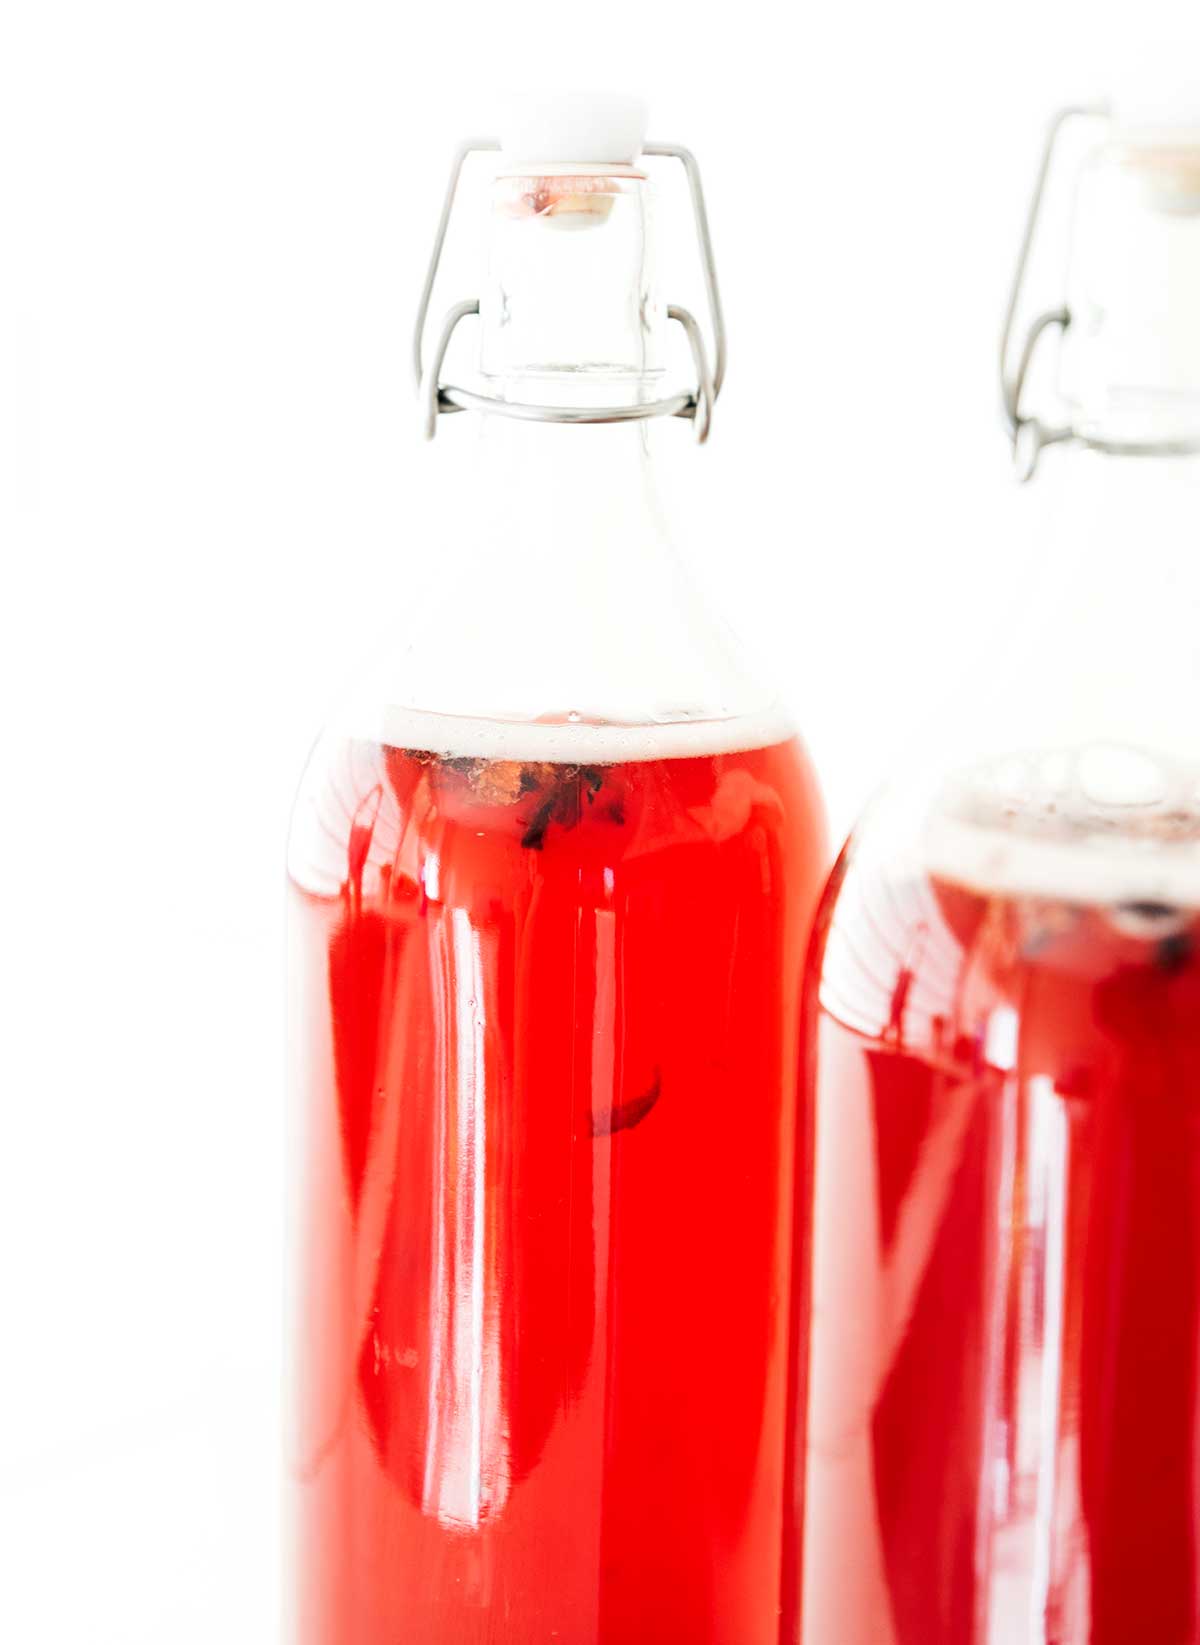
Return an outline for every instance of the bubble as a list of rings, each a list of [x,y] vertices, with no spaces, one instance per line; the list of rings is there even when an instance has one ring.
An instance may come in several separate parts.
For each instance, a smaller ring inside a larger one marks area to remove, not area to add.
[[[1080,783],[1086,797],[1095,804],[1108,807],[1143,807],[1161,803],[1166,793],[1166,777],[1158,761],[1153,756],[1136,749],[1115,745],[1096,744],[1085,749],[1079,756],[1077,767]]]

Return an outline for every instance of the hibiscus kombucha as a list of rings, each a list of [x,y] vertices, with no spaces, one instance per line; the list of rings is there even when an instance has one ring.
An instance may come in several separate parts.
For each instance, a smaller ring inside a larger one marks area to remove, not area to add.
[[[806,998],[808,1080],[816,1134],[802,1622],[793,1616],[786,1636],[818,1645],[1191,1645],[1200,1638],[1200,1011],[1200,817],[1189,806],[1091,807],[1060,760],[1059,792],[1043,806],[960,796],[926,831],[920,854],[886,871],[849,848],[819,914]]]
[[[297,1301],[300,1383],[297,1477],[301,1645],[543,1645],[775,1645],[778,1627],[799,978],[825,855],[819,806],[806,758],[784,725],[736,722],[645,730],[563,725],[514,728],[414,714],[389,727],[387,742],[327,739],[314,757],[297,812],[291,852],[296,1051],[305,1110],[303,1279]]]

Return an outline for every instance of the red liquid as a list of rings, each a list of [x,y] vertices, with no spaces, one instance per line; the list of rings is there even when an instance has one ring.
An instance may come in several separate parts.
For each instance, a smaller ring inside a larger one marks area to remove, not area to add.
[[[944,877],[889,880],[851,863],[836,873],[818,922],[808,988],[810,1087],[817,1137],[803,1621],[790,1617],[786,1637],[821,1645],[1185,1645],[1200,1640],[1200,916],[1154,903],[1117,905],[969,889]]]
[[[809,769],[794,742],[748,752],[581,767],[451,759],[356,742],[330,748],[313,810],[299,813],[297,838],[324,841],[293,893],[301,1074],[309,1128],[300,1317],[298,1640],[303,1645],[462,1645],[495,1641],[775,1645],[778,1630],[794,1130],[795,997],[825,846]]]

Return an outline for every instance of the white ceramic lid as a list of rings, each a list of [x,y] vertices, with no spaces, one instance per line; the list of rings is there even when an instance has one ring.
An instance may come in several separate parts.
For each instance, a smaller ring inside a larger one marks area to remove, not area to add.
[[[647,111],[643,100],[626,94],[559,91],[513,98],[503,110],[500,135],[504,161],[511,165],[583,165],[634,166],[645,142]]]

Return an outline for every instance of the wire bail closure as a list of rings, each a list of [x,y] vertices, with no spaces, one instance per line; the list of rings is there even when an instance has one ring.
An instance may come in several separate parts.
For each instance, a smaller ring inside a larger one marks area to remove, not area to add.
[[[1038,313],[1024,333],[1018,350],[1015,346],[1018,318],[1049,180],[1055,166],[1060,140],[1067,127],[1078,121],[1112,122],[1111,109],[1102,105],[1064,108],[1053,118],[1049,126],[1027,214],[1004,323],[999,360],[1003,411],[1010,437],[1019,480],[1028,481],[1036,471],[1041,452],[1050,446],[1071,442],[1112,455],[1139,456],[1168,455],[1192,455],[1200,453],[1200,441],[1173,439],[1136,441],[1107,439],[1091,434],[1073,422],[1048,422],[1024,409],[1026,382],[1041,340],[1047,333],[1057,331],[1060,337],[1072,326],[1072,314],[1065,302]]]
[[[681,325],[687,337],[696,373],[696,388],[653,401],[617,407],[553,407],[514,402],[442,382],[441,375],[451,340],[460,322],[481,312],[478,298],[457,302],[446,314],[427,367],[424,360],[425,334],[432,298],[463,166],[470,154],[499,151],[501,145],[494,139],[470,139],[459,146],[454,158],[418,308],[413,345],[413,366],[422,408],[422,429],[427,440],[435,437],[438,415],[467,409],[498,413],[524,420],[573,423],[608,423],[672,415],[693,420],[697,442],[704,443],[710,431],[713,408],[723,382],[726,356],[726,335],[709,225],[698,164],[689,149],[673,144],[645,144],[643,156],[674,159],[683,165],[689,187],[706,288],[714,346],[711,369],[702,329],[690,311],[680,305],[667,305],[667,317]]]
[[[1064,303],[1039,313],[1027,329],[1013,363],[1016,325],[1044,200],[1062,132],[1076,120],[1109,118],[1107,108],[1071,107],[1058,111],[1049,126],[1027,214],[1002,331],[999,361],[1003,412],[1012,443],[1014,461],[1021,481],[1028,481],[1035,472],[1041,452],[1045,447],[1084,437],[1072,425],[1044,423],[1040,417],[1026,413],[1022,405],[1026,381],[1042,337],[1049,331],[1065,332],[1071,324],[1071,313]]]

